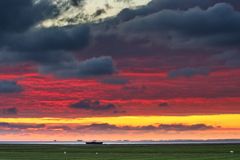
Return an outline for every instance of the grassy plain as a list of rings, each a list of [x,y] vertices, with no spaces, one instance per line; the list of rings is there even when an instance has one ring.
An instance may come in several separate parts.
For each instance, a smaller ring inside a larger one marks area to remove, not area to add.
[[[67,160],[240,160],[240,144],[234,144],[210,145],[203,144],[205,145],[0,145],[0,160],[65,160],[64,152],[68,153],[67,154]],[[234,151],[234,153],[230,153],[230,151]]]

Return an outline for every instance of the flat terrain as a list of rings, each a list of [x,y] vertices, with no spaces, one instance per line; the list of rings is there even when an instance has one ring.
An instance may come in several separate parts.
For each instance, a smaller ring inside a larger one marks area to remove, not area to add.
[[[232,145],[233,144],[215,145],[210,145],[203,144],[205,145],[92,145],[28,145],[0,145],[0,160],[65,160],[64,152],[67,152],[67,160],[240,160],[240,144]],[[231,149],[235,153],[230,153]]]

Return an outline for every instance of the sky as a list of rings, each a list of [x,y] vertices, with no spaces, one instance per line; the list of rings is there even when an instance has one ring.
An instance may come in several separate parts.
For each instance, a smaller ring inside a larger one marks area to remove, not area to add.
[[[9,0],[0,2],[0,141],[72,140],[156,140],[197,139],[240,139],[240,74],[240,0],[104,0]]]

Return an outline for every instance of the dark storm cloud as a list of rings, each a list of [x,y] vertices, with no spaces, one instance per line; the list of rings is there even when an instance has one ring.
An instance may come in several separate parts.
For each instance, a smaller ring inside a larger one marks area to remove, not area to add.
[[[46,0],[42,0],[38,3],[34,4],[31,0],[9,0],[0,2],[0,19],[3,19],[0,25],[0,64],[10,64],[30,62],[36,63],[39,68],[40,73],[57,75],[58,77],[75,78],[87,77],[112,74],[116,72],[111,57],[100,57],[103,55],[125,57],[136,54],[146,54],[150,55],[159,54],[179,53],[181,51],[169,50],[175,47],[195,48],[200,46],[207,50],[209,46],[214,47],[217,49],[224,46],[236,48],[239,44],[240,40],[240,24],[239,1],[235,0],[212,0],[160,0],[152,0],[148,5],[135,9],[125,9],[116,17],[97,24],[93,24],[89,23],[85,25],[79,24],[71,26],[62,27],[40,28],[32,28],[38,22],[56,14],[56,8]],[[87,57],[96,56],[101,56],[98,58],[94,58],[84,61],[79,61],[78,57],[83,55]],[[72,5],[79,5],[83,1],[77,0],[71,0]],[[96,16],[103,14],[103,10],[96,11]],[[118,81],[112,83],[126,83]],[[229,61],[229,63],[235,63],[235,61]]]
[[[76,51],[81,49],[87,46],[89,42],[90,35],[90,31],[89,27],[84,25],[79,25],[81,26],[69,27],[62,27],[44,28],[34,29],[30,31],[20,34],[9,36],[5,41],[5,46],[7,46],[10,50],[14,51],[29,52],[40,52],[43,54],[42,52],[57,51],[62,51],[60,50],[69,51]]]
[[[94,36],[91,44],[86,53],[98,55],[105,54],[122,57],[141,55],[152,56],[152,55],[163,56],[167,55],[170,57],[179,54],[199,54],[205,55],[210,54],[216,54],[219,50],[223,51],[229,48],[237,48],[240,42],[240,22],[239,1],[235,0],[226,1],[228,0],[181,0],[152,0],[149,4],[138,9],[125,9],[115,18],[106,21],[97,25],[93,25],[92,31]],[[171,63],[177,67],[179,62],[177,62],[172,59]],[[186,59],[183,63],[187,64],[191,63]]]
[[[7,1],[1,1],[0,4],[1,9],[0,12],[0,17],[1,21],[0,26],[0,32],[2,31],[3,34],[0,39],[1,45],[0,51],[16,52],[20,54],[14,54],[13,60],[15,58],[21,59],[27,61],[32,58],[39,57],[43,57],[40,55],[47,54],[51,51],[53,52],[62,51],[76,51],[81,49],[87,46],[89,42],[90,35],[90,31],[89,27],[85,25],[81,25],[62,27],[55,27],[47,28],[37,27],[33,27],[36,23],[40,21],[48,18],[54,15],[57,9],[55,5],[49,0],[42,0],[35,2],[32,0],[22,0],[21,2],[18,0],[11,0]],[[45,55],[46,61],[48,61],[48,57]],[[79,0],[76,2],[80,2]]]
[[[147,16],[148,15],[153,14],[160,11],[165,10],[187,10],[191,8],[198,7],[202,9],[206,9],[211,6],[218,3],[226,3],[230,4],[236,8],[237,9],[238,9],[240,5],[238,0],[180,0],[182,1],[176,0],[153,0],[149,2],[148,5],[142,7],[138,9],[131,9],[127,8],[121,11],[116,19],[121,22],[131,20],[137,17]]]
[[[18,32],[26,30],[44,18],[50,17],[54,9],[54,6],[50,5],[49,1],[47,0],[43,0],[36,4],[34,4],[32,0],[3,0],[1,1],[0,2],[0,35],[2,31],[3,32]]]
[[[119,34],[119,32],[116,28],[102,29],[102,27],[98,27],[93,29],[92,29],[94,36],[93,35],[93,40],[89,47],[85,50],[87,50],[87,54],[102,55],[109,54],[107,55],[118,56],[124,56],[144,54],[149,53],[151,50],[145,48],[145,47],[150,41],[144,38],[143,39],[140,33],[139,35],[140,37],[133,39],[128,39],[128,38],[131,34],[127,33],[129,34],[122,33],[124,34]],[[113,27],[115,26],[110,26]]]
[[[0,51],[0,63],[3,64],[12,64],[28,62],[33,62],[39,65],[44,65],[57,64],[63,62],[70,62],[75,60],[75,57],[70,53],[61,51],[47,52],[32,52],[34,53],[28,52],[20,53],[16,51],[17,52],[13,52],[4,50],[2,51]]]
[[[17,93],[22,91],[23,89],[16,81],[12,81],[0,80],[0,93]]]
[[[148,3],[149,4],[145,6],[138,9],[131,9],[127,8],[120,12],[118,16],[118,20],[123,21],[127,21],[133,19],[138,16],[144,16],[152,14],[165,9],[180,10],[185,10],[190,8],[197,7],[206,8],[215,3],[211,2],[210,0],[180,0],[182,1],[176,0],[152,0],[152,1]]]
[[[45,125],[43,124],[36,124],[38,125],[32,124],[20,124],[6,123],[1,123],[0,121],[0,128],[5,129],[15,129],[19,130],[34,129],[40,129],[45,128]]]
[[[0,52],[0,62],[3,64],[10,63],[23,62],[25,61],[34,62],[39,65],[38,66],[39,72],[45,74],[52,74],[58,77],[63,78],[81,78],[98,76],[111,75],[115,74],[117,71],[117,69],[114,63],[112,58],[108,56],[95,57],[85,60],[79,61],[72,53],[59,51],[60,52],[41,52],[33,54],[31,53],[22,53],[20,56],[19,53],[13,52]]]
[[[65,61],[58,63],[50,64],[48,65],[46,64],[40,67],[40,72],[43,73],[47,74],[51,73],[59,77],[66,78],[73,78],[98,76],[109,75],[113,74],[117,71],[116,70],[115,66],[111,57],[104,56],[102,57],[96,57],[82,61],[75,60]]]
[[[81,25],[61,27],[52,27],[50,28],[32,27],[38,22],[55,14],[55,7],[47,0],[42,0],[34,3],[32,0],[25,0],[21,1],[15,0],[10,0],[8,1],[0,2],[0,7],[4,8],[0,12],[1,20],[3,21],[0,25],[0,31],[3,33],[0,39],[0,65],[31,62],[36,63],[41,71],[47,72],[47,69],[58,72],[53,74],[65,77],[71,77],[94,76],[111,73],[113,72],[112,59],[107,57],[103,58],[93,58],[79,63],[78,57],[72,53],[76,52],[88,46],[90,38],[90,28],[86,25]],[[69,71],[71,73],[65,73]]]
[[[92,110],[93,111],[107,111],[116,110],[116,106],[115,105],[110,103],[108,104],[102,104],[100,101],[96,100],[84,99],[86,100],[83,100],[74,104],[70,105],[71,108],[76,109]]]
[[[179,69],[172,71],[171,71],[168,73],[168,77],[172,78],[185,77],[191,77],[199,75],[201,75],[205,76],[209,74],[210,72],[210,70],[206,68],[181,68],[183,69]]]
[[[52,74],[58,77],[63,78],[77,78],[90,77],[108,75],[116,74],[117,70],[112,58],[108,56],[96,57],[81,61],[76,58],[72,53],[59,51],[60,52],[41,52],[33,54],[31,53],[21,53],[21,55],[18,54],[20,53],[13,52],[3,51],[1,52],[0,53],[0,63],[3,64],[14,64],[14,63],[27,61],[36,63],[38,66],[39,72],[45,74]]]
[[[147,33],[156,33],[154,34],[160,33],[175,43],[179,44],[183,43],[188,45],[192,44],[197,46],[198,44],[219,45],[236,45],[240,43],[240,12],[236,11],[231,5],[223,3],[219,3],[205,10],[197,8],[193,8],[185,11],[173,10],[163,10],[153,14],[143,17],[136,18],[132,20],[122,24],[120,27],[126,32]],[[164,36],[161,37],[164,39]]]

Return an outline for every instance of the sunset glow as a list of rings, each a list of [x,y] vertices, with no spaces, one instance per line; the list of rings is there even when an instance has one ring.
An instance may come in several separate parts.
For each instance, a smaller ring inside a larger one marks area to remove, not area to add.
[[[0,141],[8,141],[69,140],[140,140],[209,139],[240,139],[240,29],[240,2],[223,0],[184,0],[180,2],[176,0],[108,0],[104,1],[96,0],[20,0],[0,1],[0,17],[1,21],[0,26]]]

